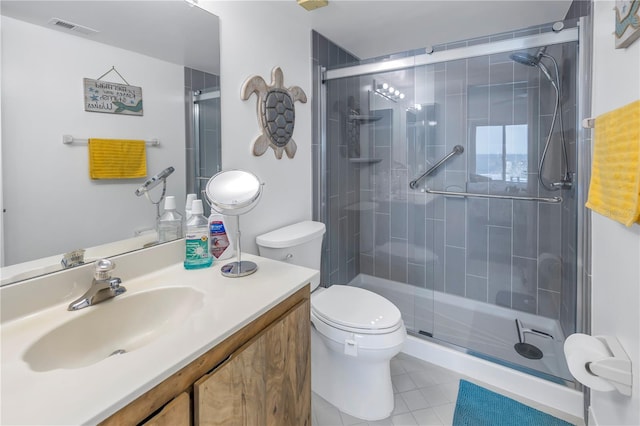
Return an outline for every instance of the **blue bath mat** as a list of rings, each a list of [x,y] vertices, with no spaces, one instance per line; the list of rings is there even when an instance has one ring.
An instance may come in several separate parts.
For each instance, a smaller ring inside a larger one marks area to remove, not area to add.
[[[509,398],[486,389],[461,379],[453,420],[453,426],[571,426],[571,424]]]

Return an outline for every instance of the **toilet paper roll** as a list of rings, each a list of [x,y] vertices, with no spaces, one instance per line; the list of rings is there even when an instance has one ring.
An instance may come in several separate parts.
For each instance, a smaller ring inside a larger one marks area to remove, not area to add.
[[[584,385],[594,390],[606,392],[615,390],[614,386],[606,380],[599,377],[590,372],[588,368],[589,363],[601,360],[612,356],[607,347],[603,342],[593,336],[582,334],[573,334],[566,339],[564,345],[564,351],[569,370],[575,379]]]

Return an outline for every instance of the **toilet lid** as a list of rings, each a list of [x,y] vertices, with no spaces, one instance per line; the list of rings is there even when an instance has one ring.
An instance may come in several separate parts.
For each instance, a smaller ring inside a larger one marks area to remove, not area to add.
[[[397,327],[401,321],[401,313],[395,305],[385,298],[368,290],[356,287],[344,285],[334,285],[311,298],[311,308],[314,314],[324,321],[330,323],[335,324],[338,328],[343,327],[361,330],[365,333],[369,333],[377,331],[384,331]]]

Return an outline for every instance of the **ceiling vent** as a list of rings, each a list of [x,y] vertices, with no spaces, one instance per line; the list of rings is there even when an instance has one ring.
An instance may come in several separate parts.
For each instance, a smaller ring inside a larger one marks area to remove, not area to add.
[[[75,32],[86,35],[91,35],[99,33],[99,31],[94,29],[77,24],[57,18],[51,18],[48,22],[48,24],[58,28],[66,30]]]

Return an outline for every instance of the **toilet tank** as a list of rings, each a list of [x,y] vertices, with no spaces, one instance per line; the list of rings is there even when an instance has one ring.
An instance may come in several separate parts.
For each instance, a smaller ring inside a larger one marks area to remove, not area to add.
[[[256,238],[260,256],[297,265],[319,270],[321,265],[321,258],[322,242],[325,231],[325,226],[322,222],[308,221],[304,221],[271,231]],[[319,278],[316,282],[311,282],[311,288],[312,292],[319,284]]]

